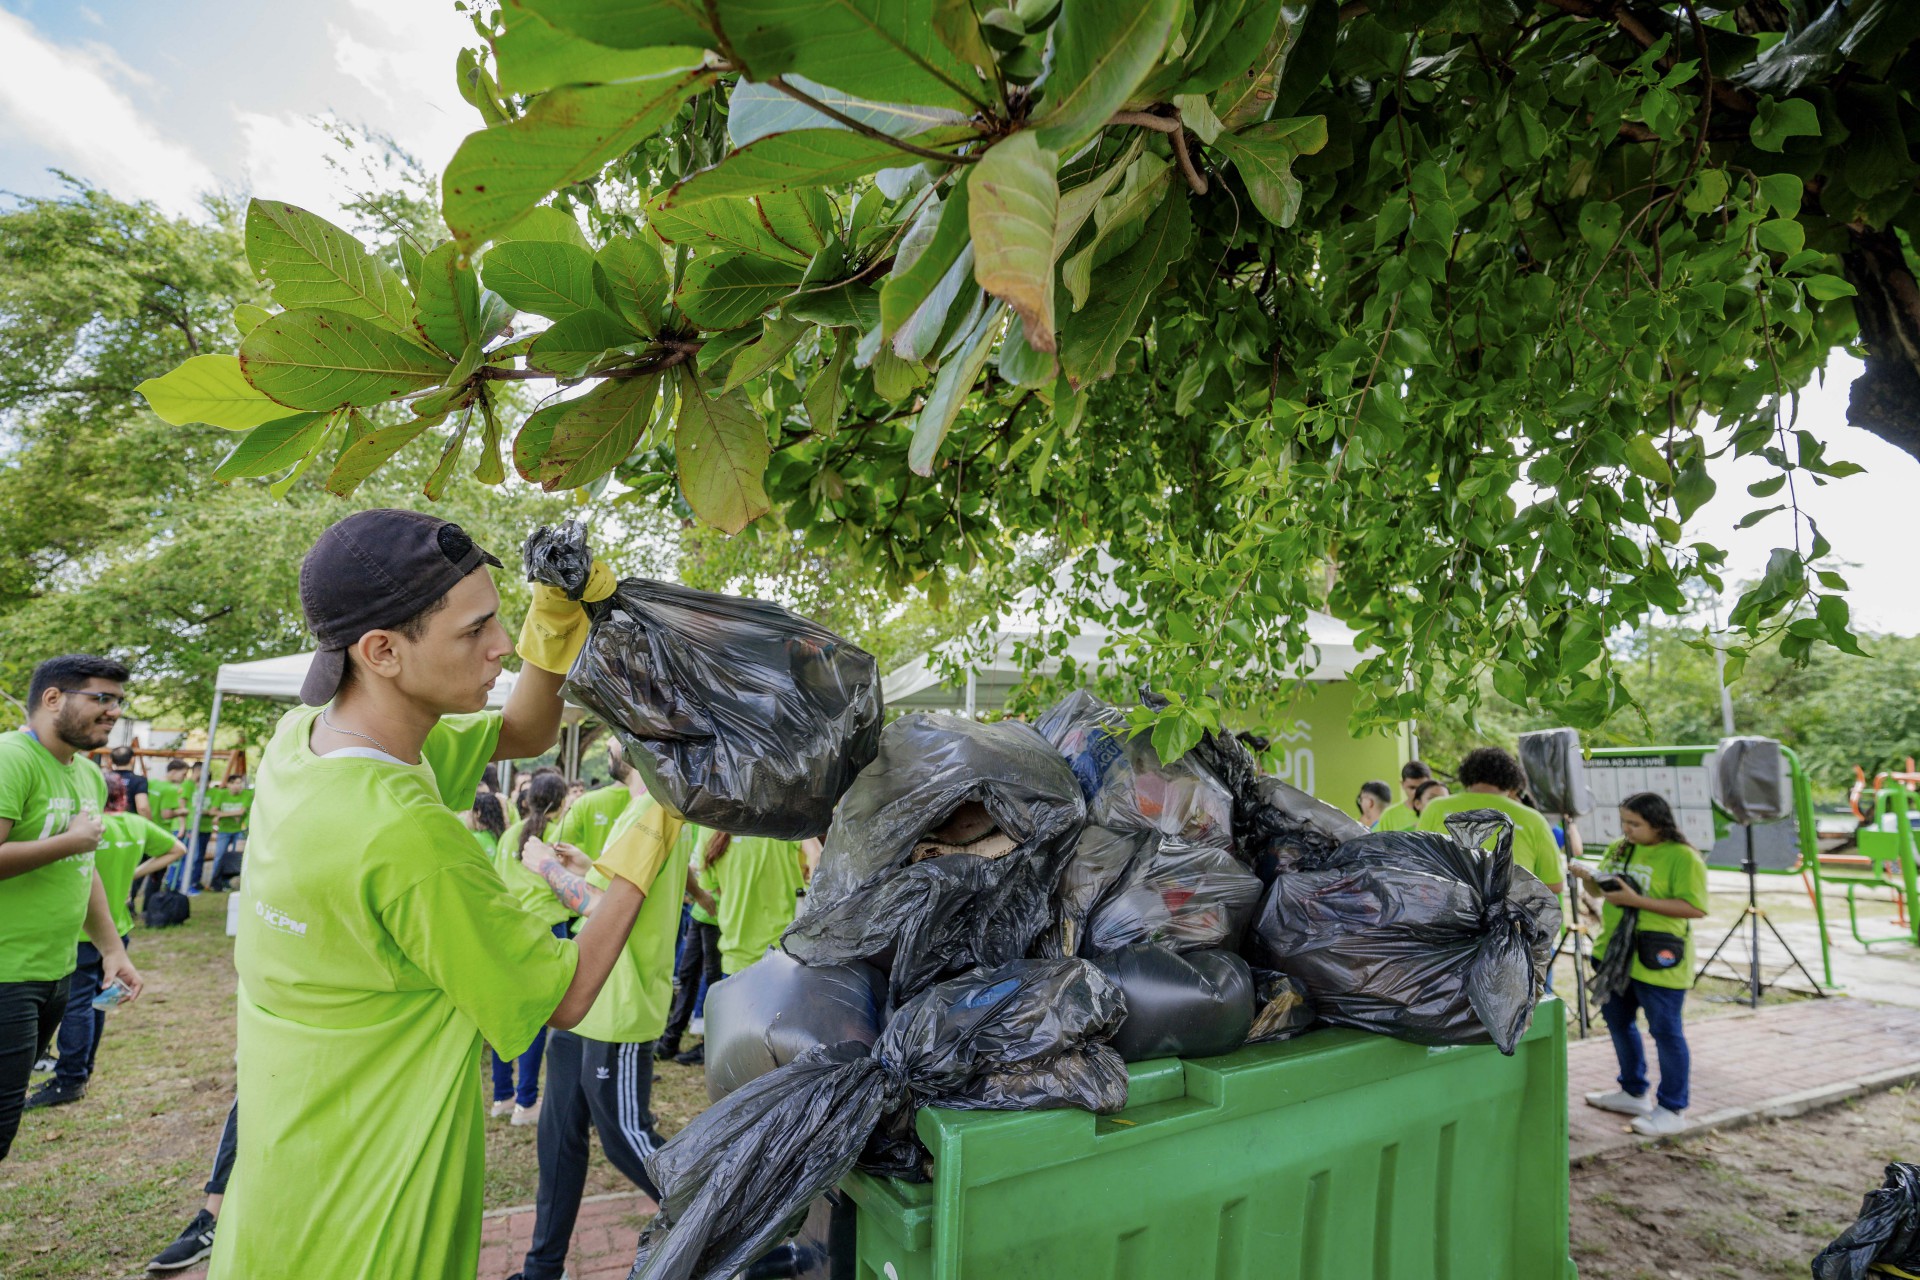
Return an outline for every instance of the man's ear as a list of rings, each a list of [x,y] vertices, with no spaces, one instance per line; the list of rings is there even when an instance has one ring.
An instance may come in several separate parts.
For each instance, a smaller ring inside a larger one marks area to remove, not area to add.
[[[352,645],[353,656],[364,670],[391,680],[398,677],[400,666],[395,634],[389,631],[376,629],[366,633]]]

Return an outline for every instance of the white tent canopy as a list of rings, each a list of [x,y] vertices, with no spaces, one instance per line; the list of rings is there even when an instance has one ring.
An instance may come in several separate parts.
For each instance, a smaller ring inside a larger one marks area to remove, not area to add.
[[[911,661],[885,675],[882,692],[887,708],[903,710],[962,710],[968,714],[1002,707],[1010,694],[1028,678],[1017,657],[1019,648],[1041,646],[1066,629],[1064,600],[1073,590],[1069,566],[1054,574],[1055,588],[1044,601],[1035,589],[1024,590],[1011,602],[1004,625],[985,636],[984,656],[969,664],[965,680],[949,684],[940,673],[940,657],[964,658],[971,646],[964,640],[949,642],[931,656]],[[1357,634],[1338,619],[1319,611],[1309,611],[1306,625],[1311,644],[1299,667],[1285,675],[1315,681],[1344,680],[1368,654],[1357,647]],[[1101,651],[1115,639],[1111,630],[1084,620],[1066,642],[1065,653],[1080,670],[1099,670]],[[1119,593],[1112,585],[1121,566],[1104,552],[1097,552],[1100,578],[1109,585],[1099,590],[1102,603],[1110,606]],[[1035,667],[1034,674],[1053,674],[1062,664],[1051,657]]]

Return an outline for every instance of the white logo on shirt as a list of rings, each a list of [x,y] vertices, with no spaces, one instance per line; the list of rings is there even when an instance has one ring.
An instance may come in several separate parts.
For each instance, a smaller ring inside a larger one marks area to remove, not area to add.
[[[254,906],[255,912],[268,927],[292,936],[305,938],[308,927],[306,922],[293,919],[284,912],[256,899]]]

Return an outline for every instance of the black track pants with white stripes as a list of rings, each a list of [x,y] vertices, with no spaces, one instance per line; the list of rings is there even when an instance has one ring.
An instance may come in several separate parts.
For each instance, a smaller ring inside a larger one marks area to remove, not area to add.
[[[539,1184],[535,1225],[522,1270],[525,1280],[558,1280],[562,1275],[586,1180],[589,1153],[588,1126],[592,1124],[611,1163],[657,1201],[660,1193],[643,1168],[643,1160],[664,1141],[654,1130],[650,1102],[653,1068],[652,1043],[609,1043],[587,1039],[563,1030],[549,1036],[546,1058],[547,1080],[537,1134]]]

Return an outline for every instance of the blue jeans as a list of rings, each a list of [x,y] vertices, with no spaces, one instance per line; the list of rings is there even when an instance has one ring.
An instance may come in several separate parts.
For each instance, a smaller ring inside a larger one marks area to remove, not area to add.
[[[1635,1016],[1637,1011],[1644,1011],[1656,1048],[1660,1074],[1657,1104],[1673,1112],[1684,1111],[1689,1103],[1690,1055],[1682,1024],[1682,1008],[1687,991],[1656,986],[1632,979],[1626,991],[1609,999],[1600,1010],[1612,1038],[1620,1068],[1618,1081],[1625,1093],[1643,1098],[1649,1085],[1645,1055]]]
[[[548,1030],[542,1027],[537,1033],[531,1046],[513,1062],[504,1061],[489,1045],[488,1054],[492,1072],[492,1096],[495,1103],[511,1098],[521,1107],[532,1107],[538,1100],[538,1083]]]
[[[241,846],[246,839],[246,831],[236,832],[218,832],[215,841],[214,863],[210,883],[217,888],[226,888],[241,875],[242,853]]]
[[[106,1019],[106,1011],[91,1008],[91,1002],[103,987],[103,958],[89,940],[77,943],[76,966],[70,978],[66,1006],[57,1034],[58,1056],[54,1082],[63,1087],[76,1088],[84,1086],[90,1078]]]
[[[199,892],[202,879],[202,863],[214,833],[210,832],[185,833],[181,838],[188,851],[186,859],[171,865],[166,872],[168,886],[181,891]]]

